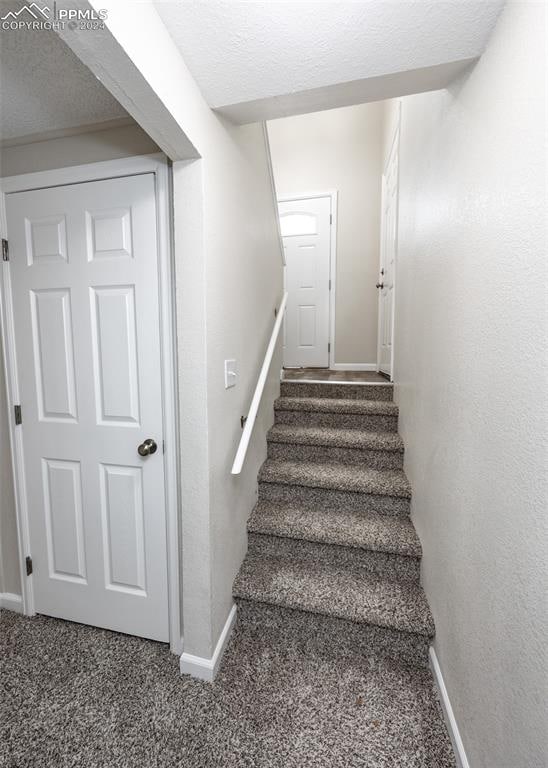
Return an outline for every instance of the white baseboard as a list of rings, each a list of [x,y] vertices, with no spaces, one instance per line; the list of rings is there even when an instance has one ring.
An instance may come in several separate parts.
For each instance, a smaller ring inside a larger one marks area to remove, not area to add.
[[[181,674],[188,674],[196,678],[210,682],[214,680],[221,662],[224,651],[230,637],[236,617],[236,606],[234,605],[231,610],[220,636],[212,657],[208,659],[183,652],[180,658],[180,670]]]
[[[331,370],[350,371],[377,371],[377,363],[334,363],[329,366]]]
[[[458,768],[470,768],[470,764],[466,755],[463,743],[454,714],[437,656],[433,646],[430,646],[429,652],[430,656],[430,664],[439,694],[445,721],[447,726],[453,747]]]
[[[19,595],[11,593],[0,593],[0,608],[8,610],[19,613],[23,613],[23,608],[22,597]]]

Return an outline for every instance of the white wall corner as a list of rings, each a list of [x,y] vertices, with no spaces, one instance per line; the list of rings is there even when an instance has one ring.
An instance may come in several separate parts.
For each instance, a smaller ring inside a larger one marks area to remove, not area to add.
[[[0,609],[4,609],[12,611],[18,613],[23,613],[23,606],[22,597],[19,595],[11,593],[0,593]]]
[[[211,683],[215,678],[219,668],[226,647],[230,638],[236,618],[237,605],[233,605],[223,628],[212,657],[208,659],[183,652],[180,658],[180,672]]]
[[[429,652],[430,658],[430,665],[437,688],[443,712],[445,722],[449,733],[456,759],[457,768],[470,768],[470,764],[467,757],[457,723],[449,697],[437,656],[434,647],[430,646]]]

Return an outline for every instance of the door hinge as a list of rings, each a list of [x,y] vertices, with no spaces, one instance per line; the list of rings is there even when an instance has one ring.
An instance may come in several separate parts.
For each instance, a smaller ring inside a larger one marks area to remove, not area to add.
[[[14,405],[15,424],[18,425],[22,424],[22,412],[21,405]]]
[[[331,344],[329,341],[328,343],[328,353],[330,353],[331,348]]]
[[[332,284],[332,282],[330,278],[329,280],[329,290],[331,290]]]
[[[2,260],[7,262],[8,260],[9,262],[9,249],[8,240],[4,238],[2,238]]]
[[[332,225],[333,221],[333,216],[334,215],[330,214],[330,225]]]
[[[26,568],[26,572],[27,576],[30,576],[33,572],[33,566],[32,557],[30,556],[26,556],[25,561]]]

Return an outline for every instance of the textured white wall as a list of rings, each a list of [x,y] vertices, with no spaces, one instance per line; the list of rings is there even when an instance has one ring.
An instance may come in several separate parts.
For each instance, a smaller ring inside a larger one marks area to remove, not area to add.
[[[275,355],[242,474],[236,478],[229,473],[241,434],[240,416],[247,414],[275,320],[274,309],[279,306],[282,295],[282,259],[279,247],[275,202],[272,195],[264,138],[261,125],[255,124],[238,128],[225,123],[226,135],[222,154],[215,162],[205,161],[208,172],[205,190],[207,274],[207,333],[210,501],[212,576],[212,642],[218,638],[232,604],[232,583],[247,549],[246,523],[256,500],[258,469],[266,457],[266,433],[273,422],[273,401],[280,393],[281,345]],[[238,386],[224,390],[223,364],[226,357],[235,357],[238,365]]]
[[[161,151],[152,139],[137,124],[108,127],[103,130],[92,130],[68,136],[4,147],[0,148],[0,173],[2,177],[109,160],[138,155],[155,153]]]
[[[268,125],[275,182],[279,194],[300,194],[309,192],[338,190],[335,362],[340,363],[375,363],[377,356],[377,329],[378,299],[375,284],[378,276],[380,223],[382,103],[374,103],[270,121]]]
[[[276,214],[272,198],[262,130],[258,124],[241,128],[227,127],[212,156],[206,152],[203,160],[174,163],[175,235],[179,363],[184,647],[187,653],[210,657],[232,606],[232,583],[247,549],[246,522],[256,500],[257,472],[266,455],[266,434],[273,421],[272,403],[280,391],[281,347],[275,355],[242,474],[236,477],[229,474],[241,434],[240,415],[246,416],[274,322],[274,311],[282,295],[282,264],[277,239]],[[224,390],[223,364],[226,358],[236,358],[238,371],[237,387]]]
[[[406,444],[406,469],[414,489],[413,518],[424,548],[422,576],[437,626],[435,647],[472,768],[539,768],[548,764],[546,733],[548,680],[546,641],[548,636],[547,451],[547,309],[545,103],[545,4],[510,1],[500,19],[484,56],[470,73],[444,92],[403,98],[395,364],[401,431]]]

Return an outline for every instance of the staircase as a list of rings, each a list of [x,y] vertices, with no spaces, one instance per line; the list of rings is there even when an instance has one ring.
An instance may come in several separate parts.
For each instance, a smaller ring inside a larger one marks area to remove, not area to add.
[[[419,583],[421,545],[409,516],[411,489],[403,470],[403,443],[397,432],[398,408],[392,400],[393,385],[281,382],[281,396],[275,403],[275,423],[268,435],[268,457],[259,472],[259,497],[248,523],[249,549],[233,587],[240,622],[258,631],[267,626],[299,636],[304,644],[312,636],[343,652],[345,647],[396,659],[406,664],[421,667],[428,665],[428,646],[434,634],[434,624],[425,595]]]

